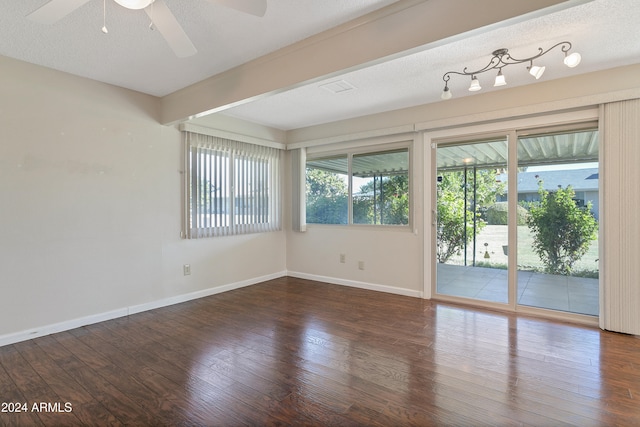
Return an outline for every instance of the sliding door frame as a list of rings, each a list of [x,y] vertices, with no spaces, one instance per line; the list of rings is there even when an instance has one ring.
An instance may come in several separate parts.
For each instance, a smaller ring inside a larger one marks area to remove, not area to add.
[[[435,254],[436,242],[437,207],[436,194],[436,175],[437,171],[436,156],[437,146],[455,142],[459,143],[472,142],[499,137],[506,137],[508,145],[508,182],[517,183],[517,146],[519,133],[538,128],[577,125],[597,121],[599,116],[599,109],[594,107],[582,110],[480,124],[423,132],[423,140],[426,148],[424,152],[424,165],[429,168],[424,175],[425,195],[424,225],[424,252],[425,256],[424,263],[425,268],[423,293],[425,297],[457,303],[470,304],[487,308],[523,313],[598,326],[598,317],[526,306],[517,304],[517,250],[511,251],[508,261],[508,303],[503,303],[438,294],[436,273],[437,262]],[[509,185],[507,192],[510,207],[508,211],[508,244],[510,248],[517,248],[517,209],[511,209],[512,201],[517,201],[517,185]]]

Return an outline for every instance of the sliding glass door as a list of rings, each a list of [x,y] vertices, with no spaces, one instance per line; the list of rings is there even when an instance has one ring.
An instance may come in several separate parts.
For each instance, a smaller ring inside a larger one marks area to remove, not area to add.
[[[522,214],[517,229],[518,276],[517,291],[519,304],[528,306],[596,316],[599,311],[599,259],[598,250],[599,188],[598,136],[596,128],[578,131],[520,135],[518,139],[518,208]]]
[[[437,268],[437,292],[444,295],[456,296],[504,303],[508,302],[507,257],[506,259],[508,205],[507,200],[507,183],[506,179],[508,146],[506,137],[489,140],[439,146],[437,150],[436,199],[437,211],[436,246]]]
[[[599,272],[598,240],[599,198],[598,135],[596,126],[585,126],[578,128],[526,132],[513,130],[503,137],[495,137],[468,142],[435,144],[436,241],[435,245],[436,271],[435,295],[478,300],[490,303],[553,310],[593,316],[598,316]]]

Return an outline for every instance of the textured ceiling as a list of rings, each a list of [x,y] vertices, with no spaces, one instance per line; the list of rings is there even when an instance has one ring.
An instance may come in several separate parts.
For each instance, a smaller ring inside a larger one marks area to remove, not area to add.
[[[571,41],[574,50],[582,54],[582,62],[577,68],[569,68],[563,65],[563,53],[557,48],[544,56],[536,65],[546,65],[545,75],[537,81],[528,74],[524,65],[513,65],[503,69],[508,86],[493,88],[494,71],[478,76],[483,87],[480,93],[540,82],[640,62],[640,0],[595,0],[574,7],[515,23],[496,26],[450,42],[427,48],[420,52],[349,73],[327,80],[288,91],[225,111],[228,115],[281,129],[293,129],[423,104],[439,102],[444,83],[441,76],[448,71],[461,71],[465,66],[474,71],[487,65],[494,50],[507,47],[514,57],[525,58],[538,54],[538,48],[546,49],[561,41]],[[469,77],[453,76],[449,84],[454,97],[473,96],[468,90],[470,81]],[[322,89],[322,85],[338,79],[346,81],[357,89],[334,94]]]
[[[164,0],[198,50],[196,55],[185,58],[177,58],[159,32],[149,30],[149,17],[141,10],[127,10],[111,0],[106,1],[106,23],[109,33],[103,35],[103,0],[92,0],[52,25],[40,24],[27,19],[27,15],[48,2],[48,0],[0,0],[0,55],[6,56],[157,96],[162,96],[328,29],[394,2],[396,0],[269,0],[265,17],[257,17],[202,0]]]
[[[0,55],[7,56],[157,96],[162,96],[395,2],[391,0],[269,0],[266,14],[262,19],[201,0],[164,0],[199,51],[196,55],[186,58],[177,58],[159,33],[148,29],[149,20],[144,12],[124,9],[111,0],[106,0],[106,22],[110,34],[100,32],[103,22],[103,0],[92,0],[55,24],[45,25],[29,21],[24,17],[44,4],[47,0],[0,0]],[[578,68],[570,69],[562,65],[562,52],[556,51],[545,56],[546,73],[540,81],[640,62],[640,0],[572,0],[570,8],[481,29],[394,59],[305,86],[282,90],[275,94],[225,110],[224,114],[280,129],[287,130],[427,103],[438,102],[443,85],[442,76],[446,71],[479,68],[487,64],[493,50],[505,47],[516,57],[528,57],[560,41],[569,40],[584,59]],[[536,83],[521,66],[511,66],[504,69],[509,87]],[[468,96],[468,80],[455,75],[449,85],[455,97]],[[480,77],[484,92],[505,89],[492,87],[493,74],[487,73]],[[354,87],[334,94],[321,86],[342,79],[338,87]]]

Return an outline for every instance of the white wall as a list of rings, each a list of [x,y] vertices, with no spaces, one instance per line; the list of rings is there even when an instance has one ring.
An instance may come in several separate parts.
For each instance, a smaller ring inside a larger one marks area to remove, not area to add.
[[[60,329],[213,292],[283,274],[285,270],[285,232],[189,241],[180,239],[181,215],[181,142],[178,130],[158,124],[159,99],[6,58],[0,57],[0,259],[0,344]],[[182,264],[191,264],[192,276],[182,276]]]
[[[312,224],[305,233],[291,232],[288,237],[287,256],[289,275],[299,277],[417,297],[422,296],[422,258],[421,235],[406,231],[381,230],[368,227],[355,227],[322,225]],[[345,255],[345,263],[340,263],[340,253]],[[359,269],[359,261],[364,261],[364,270]]]
[[[423,297],[423,220],[424,216],[422,191],[423,153],[421,143],[413,142],[411,150],[412,172],[410,183],[413,192],[412,205],[412,223],[410,227],[352,225],[347,226],[316,224],[307,224],[307,232],[297,232],[292,230],[289,223],[287,239],[287,266],[289,275],[316,280],[417,297]],[[361,146],[381,142],[372,137],[355,143]],[[285,193],[291,196],[291,177],[287,176]],[[286,212],[290,213],[292,208],[289,196]],[[340,254],[345,254],[345,263],[340,262]],[[361,260],[364,264],[364,269],[358,268]]]

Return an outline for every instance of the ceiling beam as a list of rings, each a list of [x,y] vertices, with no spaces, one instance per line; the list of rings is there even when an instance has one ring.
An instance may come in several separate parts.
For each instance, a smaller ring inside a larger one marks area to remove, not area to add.
[[[330,77],[440,45],[467,35],[490,30],[500,25],[506,25],[592,0],[530,0],[524,1],[502,0],[400,0],[395,3],[354,20],[209,78],[163,97],[161,101],[161,120],[163,124],[170,124],[216,112],[265,96]]]

